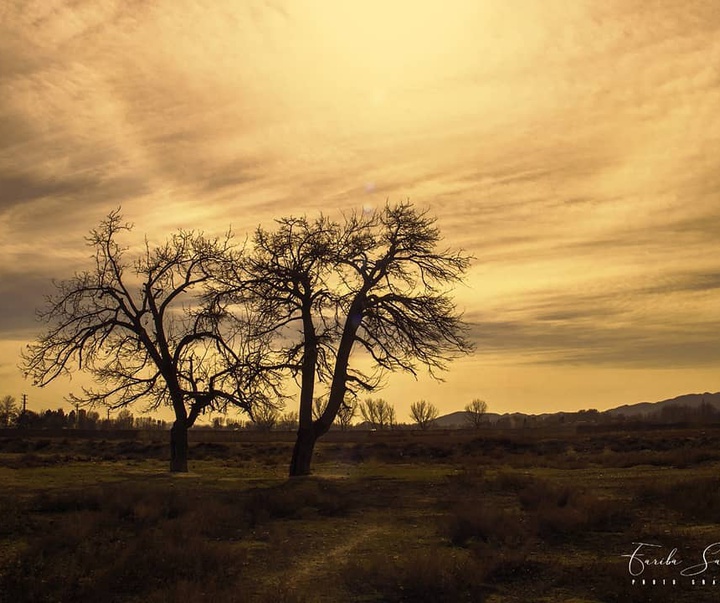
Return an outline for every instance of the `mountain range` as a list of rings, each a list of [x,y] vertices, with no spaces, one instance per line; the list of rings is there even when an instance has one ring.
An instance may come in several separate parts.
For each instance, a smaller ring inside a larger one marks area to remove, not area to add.
[[[720,392],[714,393],[707,392],[681,395],[673,398],[655,402],[643,402],[632,404],[627,404],[607,410],[597,414],[616,419],[621,417],[637,419],[643,418],[648,419],[656,418],[674,411],[680,419],[684,411],[698,411],[704,406],[712,411],[720,413]],[[484,415],[487,422],[493,424],[500,422],[506,422],[517,423],[529,418],[548,419],[554,416],[559,417],[570,415],[578,415],[584,412],[589,414],[595,411],[581,411],[579,412],[567,412],[545,413],[538,415],[522,413],[509,413],[501,414],[489,412]],[[467,415],[466,411],[458,411],[438,417],[433,424],[439,428],[455,428],[468,426]]]

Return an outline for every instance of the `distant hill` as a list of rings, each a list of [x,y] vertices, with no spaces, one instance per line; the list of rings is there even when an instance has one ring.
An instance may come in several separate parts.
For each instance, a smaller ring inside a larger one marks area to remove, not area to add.
[[[596,412],[595,417],[599,418],[603,416],[612,418],[649,419],[658,418],[662,414],[668,419],[670,409],[675,409],[676,413],[674,420],[684,420],[682,410],[698,410],[704,403],[720,414],[720,393],[705,393],[700,394],[688,394],[669,399],[656,402],[644,402],[633,404],[628,404],[599,413]],[[509,413],[501,414],[489,412],[484,415],[484,421],[491,425],[499,423],[517,426],[524,424],[526,417],[530,422],[570,419],[589,421],[596,420],[580,412],[567,412],[545,413],[538,415],[534,415],[523,413]],[[434,427],[444,429],[465,428],[469,427],[466,411],[457,411],[438,417],[433,423]]]
[[[629,405],[625,405],[606,411],[606,414],[615,417],[622,416],[635,418],[648,417],[659,414],[666,408],[681,408],[698,409],[704,404],[708,404],[716,410],[720,412],[720,392],[716,393],[706,393],[699,394],[688,394],[665,400],[656,402],[643,402]]]
[[[469,427],[470,425],[467,418],[468,414],[466,411],[458,411],[445,415],[439,417],[433,421],[433,426],[443,429],[447,429]],[[489,423],[495,423],[501,415],[488,412],[483,415],[484,420]]]

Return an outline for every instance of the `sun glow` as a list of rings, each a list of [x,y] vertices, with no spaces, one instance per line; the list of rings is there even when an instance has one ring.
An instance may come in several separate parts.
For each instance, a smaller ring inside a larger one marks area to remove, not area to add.
[[[468,61],[477,58],[468,52],[471,42],[478,39],[478,19],[483,17],[483,9],[473,2],[455,3],[450,10],[445,3],[429,2],[381,2],[373,1],[358,3],[337,3],[317,2],[302,13],[291,15],[294,30],[301,23],[302,33],[300,47],[294,47],[292,60],[299,67],[310,62],[314,67],[308,80],[308,69],[302,69],[304,80],[296,83],[301,96],[314,105],[343,111],[342,120],[366,127],[369,122],[381,121],[386,128],[388,120],[406,119],[414,117],[407,114],[427,109],[430,89],[447,85],[467,69]]]

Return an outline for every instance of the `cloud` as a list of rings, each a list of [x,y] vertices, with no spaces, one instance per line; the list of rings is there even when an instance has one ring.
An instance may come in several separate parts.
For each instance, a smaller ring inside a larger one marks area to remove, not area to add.
[[[711,301],[718,288],[720,213],[720,126],[715,115],[720,104],[720,13],[715,2],[662,0],[650,10],[638,0],[523,3],[523,10],[502,2],[457,2],[450,12],[443,3],[365,3],[350,9],[317,1],[298,8],[293,2],[159,1],[37,2],[3,5],[0,29],[0,255],[3,261],[2,332],[15,335],[30,328],[26,311],[46,289],[46,278],[68,276],[87,259],[82,237],[109,211],[120,206],[140,237],[160,238],[179,226],[222,232],[231,222],[239,236],[281,215],[339,211],[408,198],[436,215],[447,246],[464,248],[477,258],[466,287],[457,294],[475,321],[481,353],[538,363],[574,363],[628,366],[706,366],[719,358],[710,333],[717,331],[717,313]]]
[[[0,324],[0,339],[32,339],[39,333],[41,325],[36,320],[35,309],[40,307],[45,295],[52,293],[52,283],[50,275],[32,274],[26,274],[19,271],[11,272],[4,270],[0,274],[0,299],[2,299],[2,320]]]
[[[559,293],[550,289],[529,294],[520,299],[506,300],[503,306],[467,312],[466,318],[471,324],[471,332],[481,354],[529,364],[611,366],[618,369],[635,368],[669,369],[688,368],[710,368],[720,363],[720,343],[715,335],[720,327],[720,317],[714,311],[720,280],[719,273],[677,273],[658,282],[646,277],[646,282],[596,282],[590,290]]]

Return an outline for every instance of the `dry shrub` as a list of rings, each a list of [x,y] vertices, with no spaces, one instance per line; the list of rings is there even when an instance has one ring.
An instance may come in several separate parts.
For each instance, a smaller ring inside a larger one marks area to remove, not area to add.
[[[448,482],[451,488],[455,490],[457,494],[466,495],[469,493],[487,488],[487,473],[485,467],[480,464],[464,465],[461,470],[454,474],[448,477]]]
[[[446,534],[453,545],[462,547],[487,546],[497,548],[506,547],[515,547],[525,543],[534,536],[528,533],[523,524],[523,519],[518,511],[499,508],[467,501],[459,503],[451,510],[446,526]]]
[[[75,492],[42,494],[33,502],[34,514],[30,517],[27,543],[0,572],[0,601],[23,603],[27,601],[125,601],[135,597],[139,600],[179,600],[171,596],[181,579],[185,581],[184,591],[218,594],[217,601],[232,600],[220,596],[238,576],[248,553],[233,547],[232,543],[210,540],[203,535],[203,524],[188,521],[191,501],[186,493],[115,485]]]
[[[544,480],[534,480],[518,493],[518,499],[523,509],[529,513],[535,523],[537,534],[547,540],[555,540],[572,539],[588,531],[603,531],[621,529],[627,526],[630,519],[626,509],[621,508],[617,502],[601,499],[587,491],[567,485],[560,485]]]
[[[308,517],[316,514],[323,516],[337,516],[344,515],[355,505],[355,500],[352,494],[346,493],[337,485],[331,482],[317,479],[304,478],[286,482],[276,487],[256,490],[251,493],[248,499],[244,504],[244,510],[249,523],[252,526],[264,523],[272,519],[288,519]]]
[[[720,477],[703,477],[692,479],[658,483],[647,486],[640,491],[641,500],[652,505],[661,505],[679,512],[687,519],[712,523],[720,523]]]

